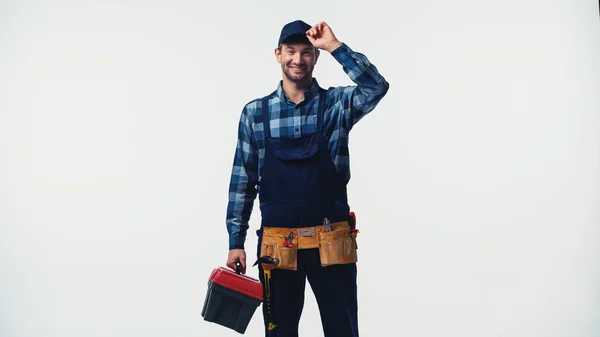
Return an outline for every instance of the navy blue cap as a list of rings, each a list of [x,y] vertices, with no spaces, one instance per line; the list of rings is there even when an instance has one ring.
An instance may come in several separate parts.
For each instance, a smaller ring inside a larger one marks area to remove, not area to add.
[[[295,36],[301,36],[306,37],[306,32],[312,27],[301,20],[297,20],[292,22],[288,23],[282,28],[278,43],[279,46],[283,42],[290,37]],[[310,43],[307,37],[306,41]]]

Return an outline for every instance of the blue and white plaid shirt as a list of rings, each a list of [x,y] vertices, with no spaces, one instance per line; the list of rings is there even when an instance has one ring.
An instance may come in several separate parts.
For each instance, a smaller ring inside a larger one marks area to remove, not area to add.
[[[330,54],[342,65],[343,69],[356,85],[331,88],[326,99],[326,110],[323,121],[327,136],[329,152],[339,175],[348,182],[350,178],[348,135],[353,126],[368,113],[373,110],[388,91],[389,84],[364,55],[354,51],[344,43]],[[261,99],[257,98],[244,105],[238,127],[238,138],[229,189],[229,200],[227,208],[226,225],[229,235],[229,249],[244,248],[249,219],[259,190],[258,184],[264,160],[264,142],[263,113]],[[280,81],[275,94],[269,99],[271,133],[272,137],[297,137],[316,131],[319,91],[319,86],[315,78],[311,86],[305,90],[305,99],[297,105],[289,100],[282,89]]]

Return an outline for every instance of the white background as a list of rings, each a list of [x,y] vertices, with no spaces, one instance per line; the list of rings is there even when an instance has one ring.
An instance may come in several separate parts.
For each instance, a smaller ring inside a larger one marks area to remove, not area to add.
[[[225,263],[227,248],[225,217],[228,186],[240,112],[246,102],[274,91],[282,73],[272,53],[283,23],[298,19],[328,22],[339,39],[368,57],[391,84],[387,97],[351,133],[351,167],[350,200],[361,228],[359,274],[360,326],[361,336],[462,337],[596,337],[600,335],[600,30],[597,1],[543,0],[365,1],[247,1],[212,3],[196,1],[1,1],[0,6],[0,337],[192,337],[234,337],[238,333],[204,321],[200,316],[210,270]],[[324,51],[314,74],[323,87],[352,84],[338,63]],[[302,336],[322,336],[315,300],[309,289],[300,331]],[[254,257],[260,214],[255,206],[246,253]],[[261,336],[262,327],[259,307],[245,335]],[[256,267],[247,274],[257,277]]]

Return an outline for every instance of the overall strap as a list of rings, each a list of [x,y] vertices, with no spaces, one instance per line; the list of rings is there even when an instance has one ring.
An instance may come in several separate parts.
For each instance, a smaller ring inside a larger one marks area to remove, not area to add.
[[[276,90],[272,93],[262,98],[262,106],[263,126],[264,130],[265,138],[270,138],[271,136],[270,120],[269,105],[269,98],[271,98],[275,93],[276,95]]]
[[[321,89],[320,92],[319,103],[317,117],[317,130],[322,131],[323,131],[324,127],[324,116],[326,109],[326,101],[329,91],[329,89],[325,90],[326,89]]]

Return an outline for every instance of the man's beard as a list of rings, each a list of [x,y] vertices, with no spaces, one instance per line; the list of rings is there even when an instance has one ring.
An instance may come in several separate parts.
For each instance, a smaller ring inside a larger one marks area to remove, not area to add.
[[[307,78],[311,78],[312,74],[312,73],[308,67],[306,67],[307,71],[301,74],[293,74],[291,68],[287,67],[283,64],[282,67],[283,72],[288,79],[292,82],[297,83],[301,82],[307,79]]]

